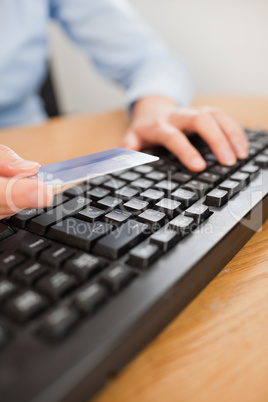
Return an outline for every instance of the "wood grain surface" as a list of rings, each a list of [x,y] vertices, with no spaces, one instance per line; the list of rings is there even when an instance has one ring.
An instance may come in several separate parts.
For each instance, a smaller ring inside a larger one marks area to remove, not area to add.
[[[103,390],[94,398],[94,402],[155,402],[196,401],[201,402],[220,401],[268,402],[268,222],[250,240],[221,272],[178,317],[115,378],[111,379]],[[66,117],[52,120],[43,126],[0,131],[0,143],[10,146],[27,159],[37,160],[42,164],[56,162],[64,159],[119,146],[128,121],[125,113],[120,111],[96,116],[86,116]],[[268,127],[268,98],[200,96],[195,103],[198,107],[207,104],[220,106],[242,124],[251,127]]]

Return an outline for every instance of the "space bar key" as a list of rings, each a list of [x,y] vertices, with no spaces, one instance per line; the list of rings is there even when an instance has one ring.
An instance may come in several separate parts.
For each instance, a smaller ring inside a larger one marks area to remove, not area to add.
[[[98,254],[112,259],[116,259],[122,255],[145,238],[145,237],[150,235],[150,230],[148,225],[133,220],[129,220],[129,221],[122,225],[114,231],[109,234],[98,241],[92,251]]]

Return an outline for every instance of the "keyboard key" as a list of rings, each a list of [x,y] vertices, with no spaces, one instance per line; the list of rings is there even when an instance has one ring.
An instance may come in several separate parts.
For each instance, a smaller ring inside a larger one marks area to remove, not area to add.
[[[239,171],[236,172],[230,176],[230,179],[233,180],[240,182],[242,186],[241,188],[243,188],[247,186],[249,184],[250,180],[250,175],[247,173]]]
[[[119,206],[123,201],[119,198],[114,197],[110,196],[108,196],[102,199],[97,202],[97,205],[103,208],[108,209],[108,210],[113,209]]]
[[[174,191],[178,186],[178,183],[174,181],[168,180],[163,180],[160,182],[155,184],[155,187],[158,189],[165,191],[167,193]]]
[[[115,192],[115,196],[118,197],[119,197],[125,201],[127,201],[131,200],[131,199],[139,194],[139,190],[137,188],[133,188],[130,186],[126,186],[116,191]]]
[[[128,260],[128,264],[136,266],[140,268],[146,268],[154,261],[160,256],[161,252],[160,248],[155,244],[147,243],[143,244],[141,244],[137,246],[130,251],[129,259]]]
[[[94,284],[89,284],[84,287],[76,293],[74,300],[75,305],[81,312],[85,314],[89,314],[93,313],[96,309],[106,301],[108,297],[108,292],[105,287],[98,283],[92,283]]]
[[[175,164],[165,163],[157,168],[159,169],[159,170],[164,172],[165,173],[170,176],[173,173],[177,172],[179,168],[179,165]]]
[[[76,197],[57,207],[33,219],[28,225],[27,229],[37,234],[44,235],[48,228],[52,225],[69,216],[77,213],[84,208],[90,203],[90,200],[83,197]]]
[[[94,241],[98,239],[108,233],[113,229],[112,225],[98,221],[92,223],[83,221],[75,218],[68,218],[62,222],[55,225],[50,229],[47,235],[50,238],[83,250],[90,250]]]
[[[31,285],[35,281],[48,272],[48,268],[47,268],[38,262],[34,261],[29,261],[20,266],[15,269],[14,269],[12,277],[23,284],[27,286]]]
[[[89,190],[90,186],[88,182],[84,183],[81,183],[68,189],[64,191],[64,195],[70,197],[72,197],[83,196],[85,192]]]
[[[205,182],[210,184],[214,186],[218,184],[220,181],[221,180],[221,176],[217,174],[209,172],[202,172],[198,177],[198,179]]]
[[[28,320],[45,309],[48,305],[48,301],[44,297],[32,290],[25,290],[19,295],[10,300],[6,303],[4,307],[4,311],[14,319],[19,322],[22,323]]]
[[[132,217],[132,214],[126,211],[118,209],[115,209],[104,216],[106,217],[104,218],[105,222],[106,222],[113,225],[118,225],[125,222]]]
[[[219,189],[213,189],[207,194],[205,202],[206,205],[211,206],[220,207],[224,205],[228,200],[228,191]]]
[[[89,184],[92,185],[96,186],[100,186],[105,182],[110,179],[111,176],[105,175],[101,175],[89,180]]]
[[[217,158],[214,154],[210,153],[207,153],[203,155],[204,159],[207,161],[211,161],[216,163],[217,162]]]
[[[262,142],[258,142],[257,139],[257,138],[254,140],[250,140],[250,147],[252,147],[258,150],[262,150],[264,148],[264,144]]]
[[[197,195],[195,192],[180,188],[175,191],[176,192],[171,193],[171,196],[174,200],[179,201],[183,204],[184,208],[187,208],[197,200]]]
[[[133,169],[134,171],[142,174],[146,174],[150,173],[153,169],[153,167],[149,165],[142,165],[138,166]]]
[[[0,280],[0,302],[1,304],[16,293],[17,293],[18,289],[19,289],[18,286],[9,280],[2,278]]]
[[[179,240],[179,236],[177,232],[168,228],[168,226],[165,226],[153,234],[150,238],[150,242],[157,244],[161,249],[164,253],[165,252],[175,245]]]
[[[145,190],[152,186],[154,183],[153,181],[145,178],[141,178],[132,182],[131,185],[134,187]]]
[[[136,273],[127,267],[125,266],[120,265],[116,265],[116,266],[109,269],[105,272],[104,272],[100,278],[101,281],[107,285],[110,290],[114,292],[118,292],[136,276]]]
[[[268,156],[266,155],[259,155],[253,160],[255,161],[253,161],[255,165],[259,166],[261,168],[267,168],[268,166]]]
[[[42,253],[40,258],[41,260],[42,261],[55,268],[59,268],[62,264],[65,261],[72,256],[75,252],[75,250],[63,245],[55,245],[47,249]]]
[[[209,169],[209,171],[218,175],[223,179],[231,172],[231,168],[229,167],[216,164],[217,165],[215,165]]]
[[[182,208],[182,203],[168,198],[164,198],[155,204],[155,208],[159,211],[164,213],[165,214],[171,219],[173,218],[182,212],[183,206]]]
[[[120,178],[129,182],[131,182],[140,178],[141,176],[142,175],[136,172],[129,171],[124,173],[120,176]]]
[[[100,255],[110,258],[115,259],[121,256],[131,248],[141,241],[150,234],[148,225],[133,220],[129,220],[129,221],[123,224],[117,229],[112,232],[103,238],[99,240],[94,248],[94,252]]]
[[[93,188],[93,189],[86,192],[86,197],[90,198],[88,199],[96,200],[96,201],[103,198],[107,196],[111,193],[111,191],[107,189],[99,187],[98,187]]]
[[[80,252],[66,262],[64,266],[64,270],[72,274],[73,274],[81,280],[84,281],[88,278],[92,277],[97,273],[104,267],[104,264],[98,257],[85,253]]]
[[[118,179],[119,178],[112,178],[104,183],[104,184],[102,185],[111,190],[117,190],[126,185],[127,184],[126,181]]]
[[[164,196],[166,194],[162,191],[154,189],[150,189],[146,190],[140,194],[140,197],[144,199],[153,205],[157,202],[161,200]]]
[[[5,239],[9,237],[15,233],[10,227],[5,224],[1,222],[0,223],[0,241]]]
[[[24,229],[31,220],[32,219],[45,212],[44,211],[43,209],[39,209],[33,208],[31,209],[25,209],[20,211],[16,214],[12,216],[9,220],[10,223],[16,227]]]
[[[166,215],[162,212],[156,210],[150,209],[145,210],[145,211],[138,215],[138,220],[147,224],[154,228],[154,231],[160,228],[165,222]]]
[[[219,187],[221,189],[228,191],[229,196],[228,197],[229,199],[235,195],[235,194],[239,192],[242,186],[241,186],[240,182],[235,181],[231,180],[226,180],[220,184]]]
[[[192,175],[181,172],[177,172],[172,175],[172,180],[177,182],[181,184],[185,184],[186,183],[192,179]]]
[[[148,179],[151,180],[158,182],[163,180],[166,176],[166,174],[165,173],[160,171],[154,170],[144,176]]]
[[[25,257],[22,255],[16,252],[11,252],[7,251],[0,255],[0,272],[5,275],[9,274],[13,268],[19,265],[20,264],[24,261],[25,261]]]
[[[49,247],[50,247],[51,243],[50,241],[42,238],[35,237],[25,241],[19,245],[19,251],[24,254],[30,257],[35,258],[41,252]]]
[[[185,184],[184,187],[187,190],[195,192],[200,198],[206,194],[211,188],[211,184],[206,183],[201,181],[195,180],[191,180],[191,181]]]
[[[95,222],[95,221],[100,219],[103,215],[104,217],[105,212],[104,210],[93,206],[88,206],[87,208],[81,211],[77,214],[77,218],[91,222]]]
[[[194,204],[188,208],[185,212],[185,216],[192,217],[196,222],[198,224],[202,223],[205,220],[209,217],[212,213],[206,205],[200,204]]]
[[[146,201],[143,201],[139,199],[135,198],[132,199],[126,203],[123,204],[125,208],[129,210],[130,212],[135,213],[140,213],[146,209],[149,205],[150,204]]]
[[[182,215],[180,215],[176,217],[171,221],[169,223],[169,228],[178,232],[181,238],[192,232],[191,231],[196,227],[196,224],[194,218]]]
[[[73,308],[66,306],[58,306],[51,311],[50,311],[42,321],[38,331],[42,336],[49,340],[54,340],[52,341],[60,340],[63,338],[74,328],[78,321],[79,317],[77,312]]]
[[[125,173],[129,172],[131,170],[129,169],[121,169],[123,170],[119,170],[111,173],[111,176],[115,177],[119,177]]]
[[[250,180],[252,180],[256,178],[260,171],[260,167],[256,165],[250,164],[245,164],[241,169],[241,171],[249,174],[250,176]]]
[[[58,271],[46,276],[38,281],[37,285],[37,289],[46,294],[50,298],[56,301],[62,296],[77,286],[78,282],[75,277],[64,272]]]

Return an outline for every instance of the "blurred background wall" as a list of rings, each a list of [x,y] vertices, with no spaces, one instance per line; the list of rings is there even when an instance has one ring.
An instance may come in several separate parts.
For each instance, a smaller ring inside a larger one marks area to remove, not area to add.
[[[268,95],[268,0],[128,0],[174,52],[184,58],[190,66],[194,75],[196,94],[241,94]],[[59,28],[53,25],[51,29],[52,41],[52,68],[61,110],[63,113],[84,112],[94,112],[123,107],[125,103],[124,94],[121,89],[100,77],[84,56],[73,44],[68,41]]]

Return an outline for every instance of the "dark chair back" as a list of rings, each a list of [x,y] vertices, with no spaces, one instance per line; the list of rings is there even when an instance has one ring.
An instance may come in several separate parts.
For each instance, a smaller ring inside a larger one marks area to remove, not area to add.
[[[45,109],[49,117],[55,117],[60,115],[59,109],[56,97],[55,91],[53,86],[53,82],[50,69],[48,69],[48,73],[44,82],[39,92],[40,95],[44,103]]]

